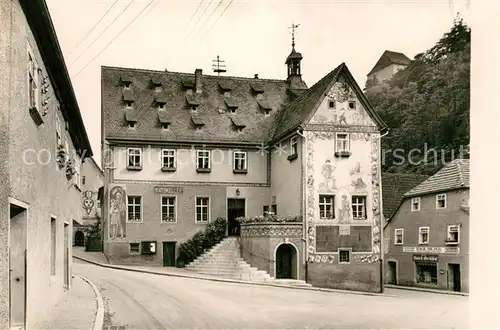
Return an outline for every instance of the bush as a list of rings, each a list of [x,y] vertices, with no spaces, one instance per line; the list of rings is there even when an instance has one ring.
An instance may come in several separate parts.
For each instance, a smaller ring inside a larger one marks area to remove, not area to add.
[[[101,233],[102,233],[101,223],[102,222],[98,221],[89,227],[85,229],[86,237],[86,249],[84,250],[91,252],[102,252],[103,248],[102,237]]]
[[[214,222],[209,224],[205,230],[197,232],[192,238],[179,245],[179,255],[177,259],[177,267],[183,267],[187,264],[193,261],[207,250],[219,243],[226,236],[227,221],[223,218],[217,218]]]

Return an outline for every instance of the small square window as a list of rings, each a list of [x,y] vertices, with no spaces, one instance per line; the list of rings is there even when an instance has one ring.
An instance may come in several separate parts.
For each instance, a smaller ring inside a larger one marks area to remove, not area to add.
[[[428,244],[429,242],[429,227],[419,227],[419,244]]]
[[[164,105],[165,106],[163,103],[159,103],[158,106],[159,109],[164,109]]]
[[[420,211],[420,204],[421,200],[420,197],[416,197],[411,199],[411,212]]]
[[[270,115],[271,110],[269,109],[265,109],[265,115],[268,116]]]
[[[126,88],[130,88],[131,82],[124,82],[124,87]]]
[[[133,253],[139,253],[140,251],[140,244],[138,243],[131,243],[129,244],[130,250],[130,252]]]
[[[348,108],[351,110],[355,110],[356,108],[356,102],[354,101],[349,101],[348,104]]]
[[[231,113],[236,113],[236,109],[235,108],[231,108]]]
[[[164,130],[168,130],[169,128],[169,124],[167,123],[163,123],[162,126],[163,131]]]
[[[135,128],[136,127],[136,123],[134,122],[129,122],[128,125],[129,128]]]
[[[141,242],[141,248],[142,246],[141,253],[142,254],[156,254],[156,242],[152,241],[148,241],[146,242]]]
[[[347,249],[339,249],[339,263],[350,263],[350,253],[351,251]]]
[[[446,194],[440,194],[436,196],[436,208],[438,209],[442,209],[446,208]]]
[[[331,99],[328,101],[328,108],[331,109],[335,109],[335,104],[336,106],[335,100]]]
[[[132,107],[132,102],[128,101],[127,100],[126,105],[129,109],[130,108]]]
[[[397,245],[402,245],[404,241],[404,229],[395,229],[395,237],[394,244]]]

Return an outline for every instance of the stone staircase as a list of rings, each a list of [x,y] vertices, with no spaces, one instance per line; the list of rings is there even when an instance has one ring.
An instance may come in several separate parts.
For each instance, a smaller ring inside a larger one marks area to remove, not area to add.
[[[291,285],[305,287],[311,287],[311,285],[302,280],[288,279],[276,279],[272,277],[266,272],[251,266],[240,257],[240,246],[237,237],[227,237],[211,249],[207,251],[185,267],[187,269],[200,274],[219,277],[223,278],[254,282],[263,282],[281,285]]]

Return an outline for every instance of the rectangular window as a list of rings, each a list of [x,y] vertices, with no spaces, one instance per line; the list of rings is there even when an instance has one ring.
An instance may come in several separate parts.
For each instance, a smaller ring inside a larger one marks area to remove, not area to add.
[[[156,254],[156,242],[154,241],[145,241],[141,242],[141,254]]]
[[[60,119],[57,111],[56,116],[56,147],[58,147],[63,144],[62,141],[62,135],[61,124]]]
[[[356,101],[349,101],[348,104],[348,108],[351,110],[355,110],[356,108]]]
[[[335,109],[335,100],[331,99],[329,100],[328,101],[328,108],[331,109]]]
[[[78,187],[82,186],[80,181],[81,179],[81,175],[80,171],[81,171],[80,167],[80,163],[77,159],[75,162],[75,176],[74,174],[75,185]]]
[[[210,151],[208,150],[197,150],[197,168],[200,169],[210,169]]]
[[[271,213],[275,215],[277,215],[277,204],[272,204],[271,207]]]
[[[38,73],[39,69],[35,58],[31,49],[28,49],[28,74],[29,96],[29,108],[37,108],[40,112],[40,108],[39,81],[39,77]]]
[[[290,155],[296,155],[298,154],[297,145],[297,136],[296,138],[295,136],[290,138]]]
[[[176,150],[172,149],[163,149],[162,152],[162,167],[165,168],[175,168],[176,166]]]
[[[128,148],[128,167],[136,168],[140,168],[141,166],[141,149],[139,148]]]
[[[421,200],[420,197],[416,197],[411,199],[411,212],[420,211],[420,204]]]
[[[404,229],[395,229],[395,239],[394,244],[397,245],[402,245],[404,241]]]
[[[351,251],[348,249],[339,249],[339,263],[350,263],[350,255]]]
[[[209,222],[209,198],[207,197],[196,197],[196,222]]]
[[[270,206],[266,205],[264,206],[263,207],[263,215],[267,215],[269,212],[269,207]]]
[[[128,196],[128,221],[131,222],[141,222],[141,196]]]
[[[50,233],[50,275],[52,276],[56,275],[56,260],[57,232],[57,221],[55,218],[51,218],[50,227],[51,232]]]
[[[320,195],[319,198],[319,206],[320,218],[323,219],[333,219],[335,218],[334,205],[334,195]]]
[[[239,171],[246,170],[247,168],[247,152],[235,151],[233,155],[233,170],[241,170]]]
[[[428,244],[429,242],[429,227],[419,227],[419,244]]]
[[[460,229],[459,225],[448,225],[447,228],[447,236],[446,243],[449,244],[458,244],[459,242],[460,233]]]
[[[438,209],[442,209],[446,208],[446,194],[438,194],[436,197],[436,208]]]
[[[162,215],[161,221],[164,222],[176,222],[176,197],[174,196],[163,196],[162,199],[161,203]]]
[[[417,277],[416,279],[417,283],[429,284],[433,284],[436,285],[437,283],[437,265],[436,263],[428,262],[424,263],[420,262],[416,262],[415,265],[416,265],[416,269]]]
[[[352,196],[352,203],[353,219],[356,220],[366,220],[366,213],[367,215],[366,208],[366,196]]]
[[[336,136],[336,152],[349,152],[349,137],[347,133],[337,133]]]
[[[129,244],[130,250],[130,252],[133,253],[139,253],[140,251],[140,244],[138,243],[131,243]]]

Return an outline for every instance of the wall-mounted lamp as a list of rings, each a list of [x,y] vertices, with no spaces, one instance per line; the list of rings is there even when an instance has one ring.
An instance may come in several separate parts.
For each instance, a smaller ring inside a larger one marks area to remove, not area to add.
[[[238,189],[236,189],[236,195],[239,196],[240,194],[240,190]]]

